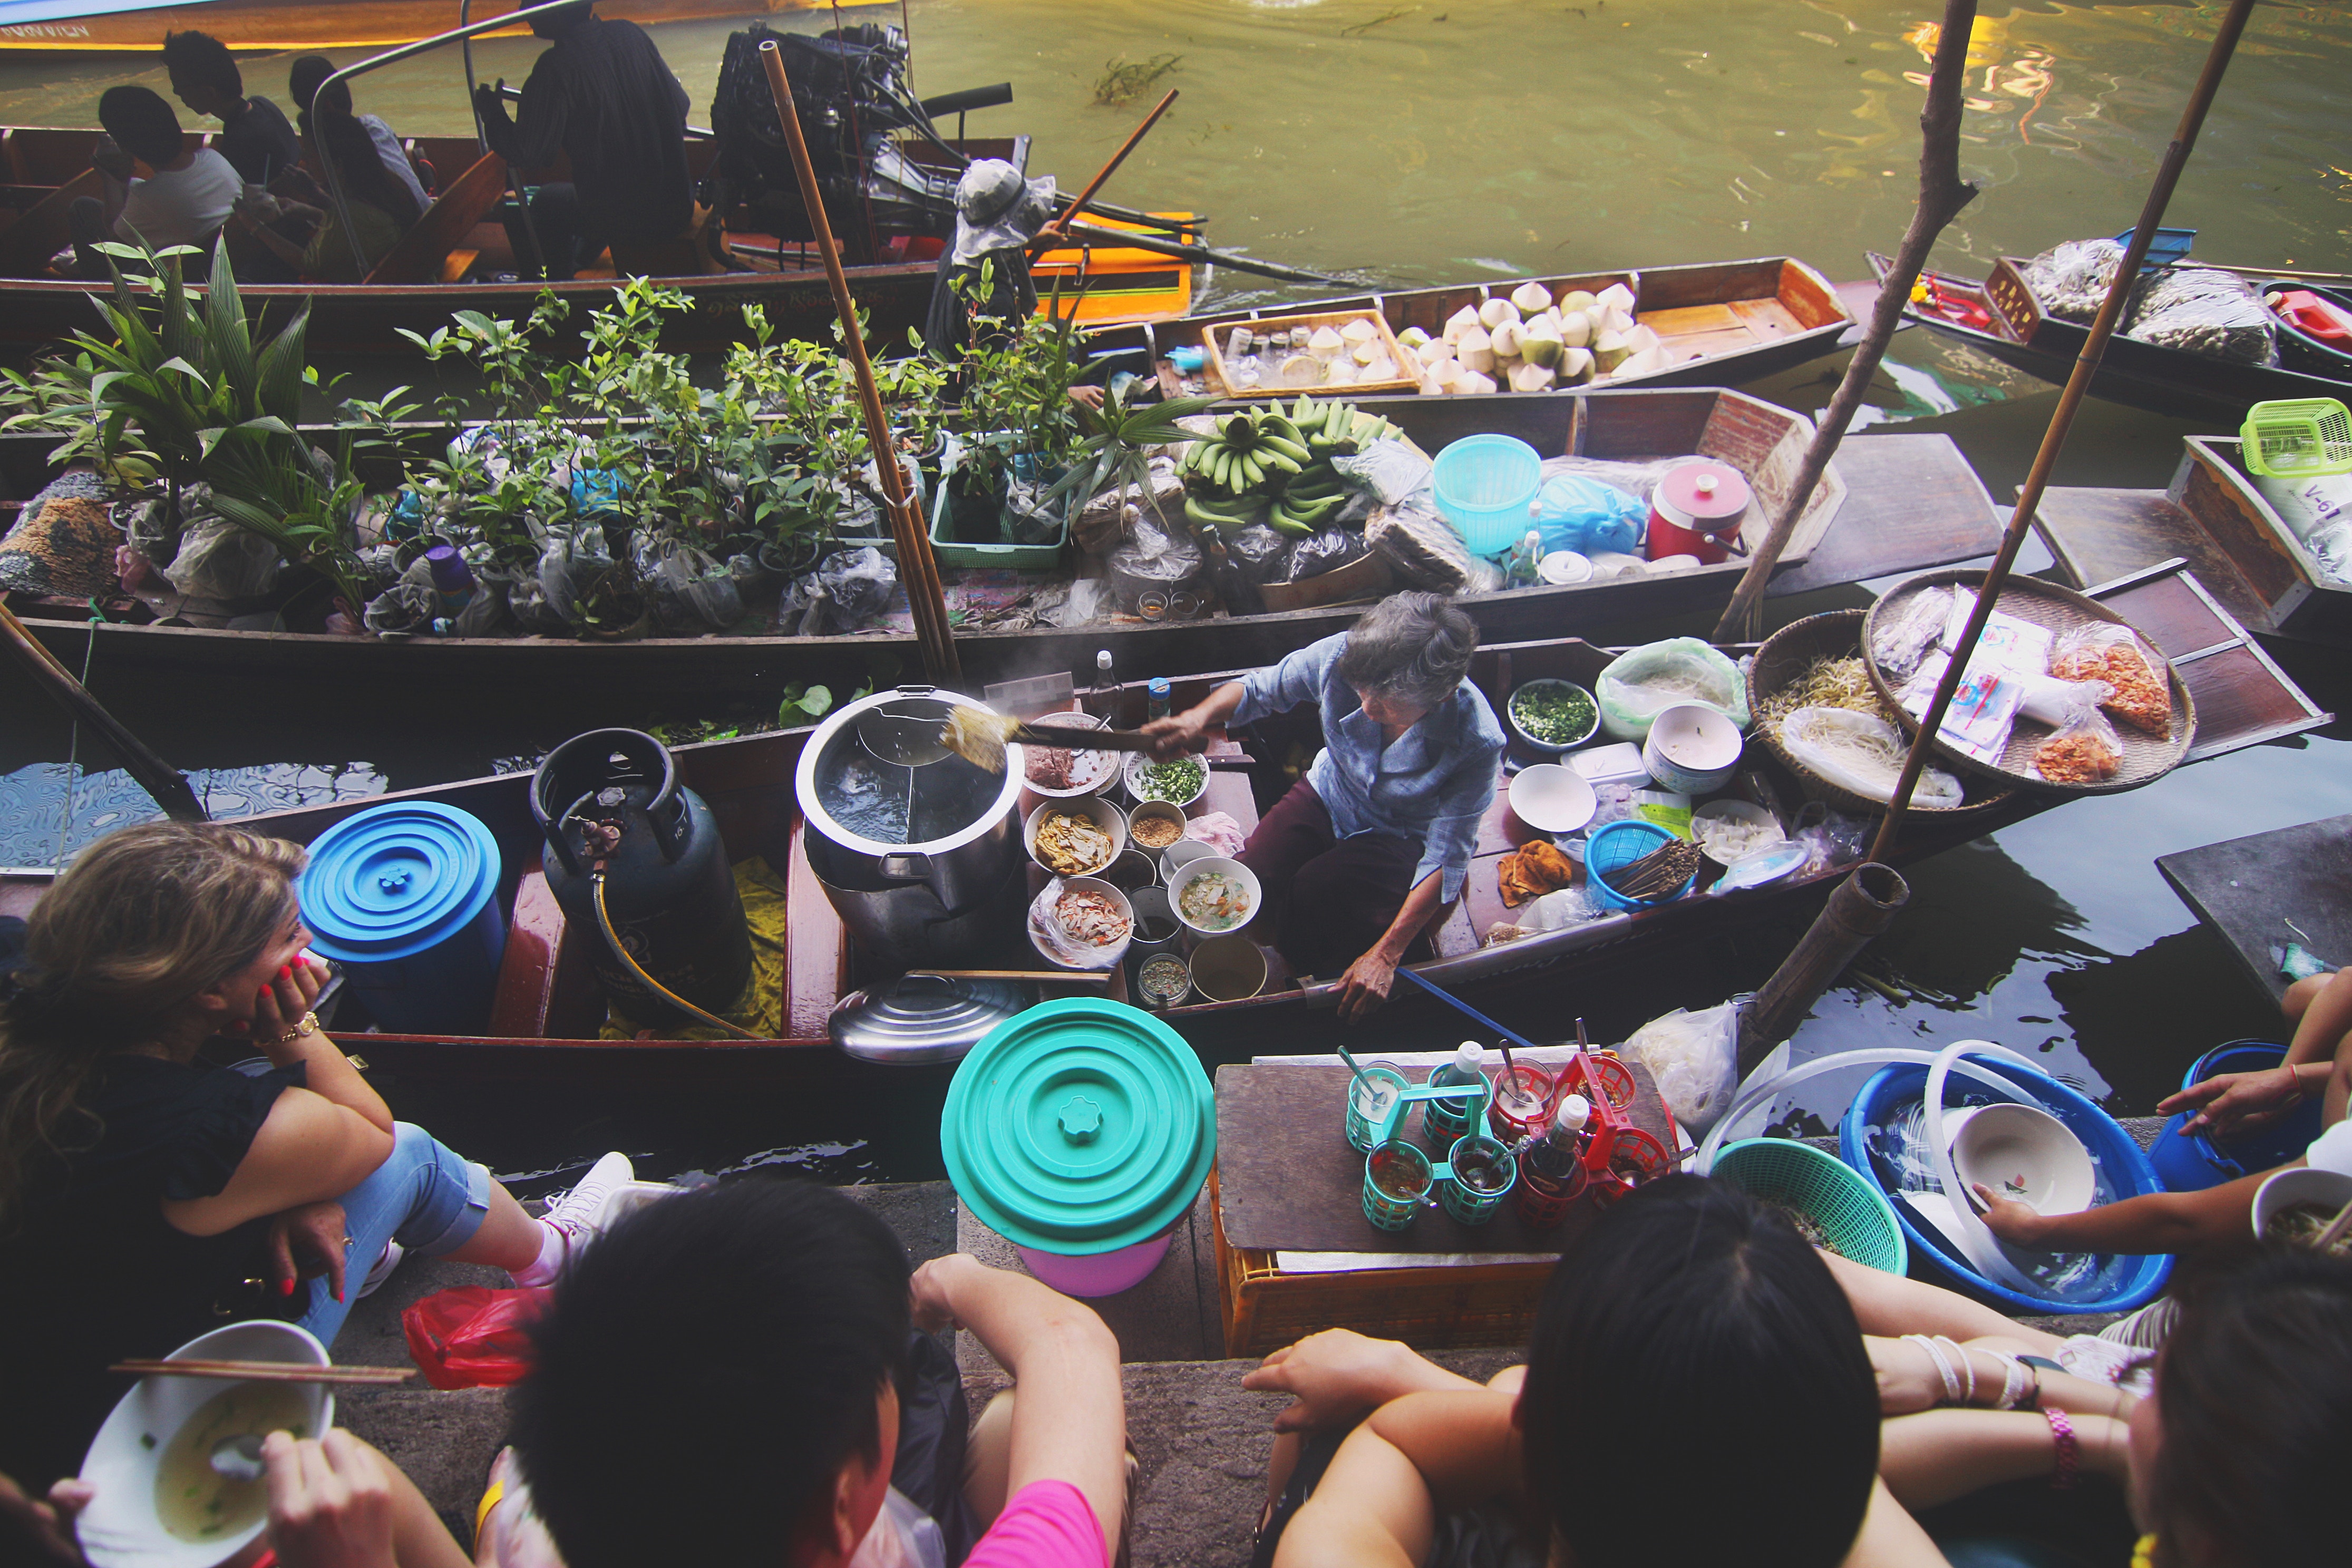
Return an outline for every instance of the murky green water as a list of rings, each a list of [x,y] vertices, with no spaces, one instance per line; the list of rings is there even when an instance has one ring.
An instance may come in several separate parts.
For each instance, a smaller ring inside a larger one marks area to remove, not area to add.
[[[1106,65],[1172,56],[1180,102],[1107,191],[1117,201],[1207,212],[1217,244],[1395,284],[1793,252],[1838,278],[1861,275],[1864,248],[1893,249],[1909,215],[1932,6],[1789,0],[1582,0],[1580,5],[1331,0],[1284,5],[1236,0],[909,0],[919,93],[1012,80],[1016,103],[972,117],[972,133],[1031,135],[1033,170],[1080,185],[1150,104],[1094,105]],[[2154,873],[2157,854],[2352,810],[2352,725],[2305,738],[2197,766],[2140,792],[2079,802],[1916,870],[1913,905],[1864,962],[1906,998],[1853,984],[1831,996],[1798,1039],[1799,1051],[1977,1036],[2032,1051],[2121,1111],[2145,1111],[2206,1046],[2275,1022]],[[2220,5],[1990,5],[1974,38],[1964,168],[1984,188],[1937,253],[1955,268],[2129,225],[2202,58]],[[2197,253],[2216,260],[2342,269],[2352,263],[2352,177],[2346,155],[2352,10],[2278,5],[2259,8],[2167,221],[2200,229]],[[645,721],[583,693],[487,693],[467,712],[361,713],[304,686],[237,697],[94,671],[99,695],[181,766],[224,770],[215,788],[261,797],[462,777],[598,722]],[[843,1176],[936,1174],[920,1107],[646,1100],[630,1104],[414,1092],[403,1104],[454,1142],[513,1172],[554,1170],[618,1142],[656,1174],[782,1161]],[[2054,401],[2053,390],[1915,330],[1897,340],[1868,417],[1952,434],[1998,497],[2014,493]],[[1705,1006],[1763,978],[1796,933],[1769,927],[1629,967],[1604,990],[1562,998],[1505,1021],[1547,1032],[1570,1005],[1609,1040],[1675,1005]],[[47,863],[58,839],[66,724],[16,683],[0,683],[0,860]],[[2161,486],[2193,426],[2087,404],[2057,483]],[[164,88],[161,68],[0,60],[0,122],[89,123],[102,87],[126,76]],[[412,134],[469,130],[456,56],[394,68],[361,87],[362,106]],[[655,30],[699,108],[707,104],[728,26],[713,23]],[[2344,657],[2286,645],[2281,660],[2324,706],[2352,706]],[[1832,358],[1749,389],[1800,409],[1824,402],[1842,363]],[[538,46],[499,41],[477,51],[481,75],[522,78]],[[86,786],[77,826],[125,805],[103,778]],[[247,82],[282,98],[283,60],[257,60]],[[844,20],[898,19],[886,5],[843,10]],[[814,30],[831,16],[800,12],[782,25]],[[1777,615],[1860,601],[1853,590]]]

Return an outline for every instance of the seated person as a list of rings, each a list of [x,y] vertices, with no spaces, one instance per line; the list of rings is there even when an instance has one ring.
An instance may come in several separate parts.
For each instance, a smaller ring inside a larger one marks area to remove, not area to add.
[[[351,115],[330,111],[322,105],[301,114],[306,140],[331,156],[351,218],[351,235],[345,234],[342,213],[330,190],[319,204],[269,195],[238,203],[235,225],[309,280],[358,283],[397,243],[423,213],[406,187],[392,176],[365,131]],[[312,225],[307,245],[299,246],[281,232],[278,220],[289,216],[309,221]]]
[[[1478,635],[1465,612],[1435,593],[1404,591],[1380,601],[1344,633],[1324,639],[1215,692],[1197,706],[1145,726],[1160,758],[1200,749],[1212,730],[1314,703],[1320,716],[1324,747],[1305,776],[1260,821],[1239,857],[1258,877],[1277,946],[1298,974],[1341,977],[1340,1018],[1358,1022],[1380,1006],[1412,944],[1434,926],[1462,894],[1481,821],[1494,799],[1505,737],[1486,699],[1466,678]]]
[[[77,1469],[90,1439],[130,1381],[105,1369],[124,1357],[157,1357],[230,1318],[282,1315],[331,1345],[368,1277],[387,1274],[404,1249],[508,1270],[523,1284],[549,1284],[602,1223],[609,1195],[630,1175],[625,1156],[611,1155],[543,1219],[530,1217],[489,1175],[393,1114],[310,1012],[327,976],[309,956],[293,883],[306,858],[299,845],[221,824],[156,822],[121,830],[87,847],[35,905],[25,928],[25,964],[0,976],[0,1469],[37,1493]],[[268,1061],[253,1073],[201,1064],[199,1050],[222,1037]]]
[[[1305,1459],[1290,1476],[1269,1476],[1275,1497],[1257,1560],[1282,1568],[1368,1568],[1442,1562],[1572,1563],[1579,1568],[1707,1568],[1754,1561],[1791,1568],[1940,1562],[1925,1538],[1876,1484],[1880,1405],[1860,1333],[1834,1280],[1782,1215],[1721,1185],[1679,1175],[1645,1185],[1601,1216],[1560,1260],[1539,1306],[1527,1362],[1482,1388],[1405,1352],[1353,1335],[1320,1334],[1269,1359],[1243,1385],[1299,1396],[1281,1424],[1339,1427],[1370,1410],[1336,1446],[1278,1442],[1275,1464]],[[1505,1538],[1484,1551],[1465,1550],[1469,1531]],[[1533,1538],[1489,1521],[1530,1521]]]
[[[571,1568],[643,1568],[646,1563],[771,1563],[793,1568],[892,1559],[862,1550],[878,1521],[904,1516],[888,1496],[902,1475],[900,1390],[913,1328],[967,1327],[1013,1375],[1017,1386],[982,1416],[967,1464],[934,1480],[928,1512],[958,1485],[983,1533],[966,1561],[974,1568],[1105,1568],[1124,1531],[1126,1480],[1119,1346],[1094,1312],[1031,1280],[956,1255],[928,1262],[909,1280],[902,1245],[869,1209],[828,1188],[752,1177],[671,1197],[621,1219],[567,1277],[534,1332],[536,1369],[514,1392],[512,1441],[540,1517]]]
[[[109,239],[158,250],[182,245],[208,249],[240,194],[241,183],[236,170],[214,149],[186,149],[177,117],[161,96],[142,87],[117,86],[101,95],[98,114],[105,132],[91,160],[105,177],[105,196],[77,198],[70,210],[71,231],[81,277],[105,277],[109,268],[95,246]],[[142,178],[135,173],[140,164],[149,171]]]
[[[296,165],[301,151],[294,130],[281,111],[267,98],[244,96],[241,72],[232,54],[219,40],[200,31],[167,32],[161,52],[173,91],[194,114],[218,119],[225,127],[211,145],[231,164],[243,183],[266,186]]]
[[[337,82],[328,91],[327,111],[353,118],[366,132],[386,171],[405,188],[420,214],[430,203],[430,197],[399,138],[383,119],[373,114],[353,115],[349,82]],[[289,68],[289,89],[300,115],[313,115],[318,111],[315,100],[322,86],[336,68],[332,61],[322,56],[312,55],[298,57]]]

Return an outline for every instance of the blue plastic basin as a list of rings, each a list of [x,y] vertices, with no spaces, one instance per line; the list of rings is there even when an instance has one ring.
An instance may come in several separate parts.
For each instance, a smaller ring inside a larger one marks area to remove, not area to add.
[[[2277,1121],[2236,1138],[2220,1142],[2203,1134],[2183,1134],[2186,1113],[2170,1117],[2148,1152],[2153,1167],[2168,1191],[2183,1192],[2205,1189],[2244,1176],[2275,1168],[2301,1156],[2321,1130],[2321,1100],[2313,1096]],[[2274,1043],[2240,1040],[2219,1046],[2196,1061],[2183,1077],[2183,1089],[2223,1073],[2252,1071],[2276,1067],[2284,1061],[2286,1047]]]

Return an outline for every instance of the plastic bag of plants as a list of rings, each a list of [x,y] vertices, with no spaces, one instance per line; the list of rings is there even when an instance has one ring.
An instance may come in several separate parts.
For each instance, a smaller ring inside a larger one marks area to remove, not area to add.
[[[1385,557],[1406,584],[1442,592],[1489,592],[1502,586],[1502,574],[1496,567],[1471,555],[1460,534],[1425,501],[1425,496],[1405,504],[1375,508],[1366,525],[1363,537],[1371,549]]]
[[[836,552],[821,563],[815,575],[827,598],[832,601],[843,625],[857,624],[880,614],[888,603],[898,583],[895,564],[877,548],[864,547]]]
[[[2210,268],[2172,268],[2140,285],[2125,335],[2137,340],[2239,363],[2265,365],[2276,362],[2273,317],[2252,285],[2231,274]]]
[[[1260,585],[1292,581],[1292,548],[1295,540],[1261,522],[1249,524],[1226,536],[1227,551],[1245,577]]]
[[[2110,237],[2063,242],[2034,257],[2025,267],[2023,277],[2042,308],[2054,317],[2084,324],[2092,320],[2103,303],[2124,254],[2124,247]]]
[[[639,577],[645,584],[654,616],[666,632],[690,635],[726,630],[742,617],[743,605],[730,570],[709,554],[684,541],[640,533],[634,541],[633,551]]]
[[[1062,537],[1065,517],[1061,503],[1045,499],[1048,482],[1029,479],[1016,474],[1008,478],[1003,510],[1005,529],[1011,541],[1017,544],[1043,544],[1054,542]]]
[[[1366,558],[1372,552],[1360,535],[1342,528],[1325,528],[1306,539],[1297,541],[1291,556],[1291,581],[1304,581],[1349,566]]]
[[[367,631],[379,636],[400,637],[427,633],[439,607],[427,563],[419,559],[392,586],[368,601],[362,616]]]
[[[570,632],[582,623],[579,599],[585,587],[614,564],[601,525],[585,524],[573,527],[551,527],[542,531],[537,569],[510,592],[510,606],[519,622],[528,631],[552,633]]]

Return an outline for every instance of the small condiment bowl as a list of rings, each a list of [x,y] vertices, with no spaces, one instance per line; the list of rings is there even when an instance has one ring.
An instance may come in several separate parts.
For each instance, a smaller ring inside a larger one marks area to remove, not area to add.
[[[1129,810],[1129,839],[1137,848],[1157,859],[1174,843],[1182,841],[1188,821],[1183,809],[1165,801],[1140,801]],[[1176,837],[1169,843],[1153,846],[1145,845],[1138,840],[1134,830],[1139,824],[1153,821],[1168,822],[1174,827]]]
[[[1244,931],[1263,906],[1262,888],[1255,873],[1239,861],[1212,854],[1192,860],[1169,878],[1167,892],[1171,910],[1181,925],[1201,936],[1214,937]],[[1229,925],[1214,926],[1203,925],[1186,916],[1182,904],[1186,892],[1203,876],[1220,873],[1240,883],[1247,894],[1248,913],[1243,919]],[[1195,984],[1206,991],[1197,961],[1195,963]]]
[[[1047,801],[1030,812],[1024,827],[1024,843],[1032,860],[1051,873],[1066,876],[1097,874],[1108,868],[1127,847],[1127,821],[1117,806],[1098,797],[1083,795]],[[1099,864],[1066,869],[1051,866],[1040,857],[1036,836],[1042,821],[1051,814],[1087,816],[1111,836],[1111,849]]]
[[[1538,764],[1523,768],[1512,779],[1508,790],[1509,810],[1522,822],[1540,834],[1571,833],[1588,824],[1597,809],[1597,795],[1591,782],[1573,768],[1556,764]]]
[[[1589,741],[1599,728],[1600,716],[1597,701],[1590,691],[1576,683],[1549,678],[1538,678],[1522,683],[1510,693],[1505,706],[1507,721],[1522,742],[1538,750],[1555,754],[1566,751]],[[1582,734],[1563,741],[1540,739],[1523,726],[1516,710],[1520,695],[1545,691],[1579,694],[1591,706],[1591,720]]]
[[[1124,782],[1129,796],[1140,805],[1147,798],[1137,785],[1143,768],[1153,766],[1153,759],[1140,752],[1129,756],[1124,771]],[[1169,802],[1181,810],[1195,804],[1205,791],[1210,774],[1204,758],[1196,757],[1188,758],[1201,765],[1201,784],[1188,799]]]
[[[1700,703],[1677,703],[1659,710],[1643,744],[1642,755],[1649,774],[1665,789],[1694,795],[1704,794],[1724,787],[1738,765],[1744,745],[1738,727],[1719,710]]]
[[[2326,1209],[2332,1215],[2352,1198],[2352,1176],[2331,1170],[2311,1167],[2291,1167],[2274,1172],[2258,1186],[2252,1207],[2252,1229],[2257,1241],[2264,1241],[2271,1221],[2281,1211],[2304,1203]]]

